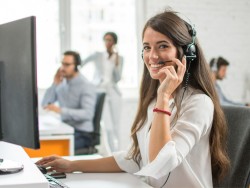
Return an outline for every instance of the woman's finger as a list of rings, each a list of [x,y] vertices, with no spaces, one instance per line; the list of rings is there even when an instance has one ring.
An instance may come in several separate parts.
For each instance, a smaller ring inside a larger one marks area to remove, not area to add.
[[[181,66],[182,64],[181,72],[180,70],[179,76],[182,76],[183,77],[186,71],[186,57],[185,55],[182,59],[182,62],[178,62],[180,63]]]
[[[174,73],[171,72],[168,67],[163,68],[165,69],[160,70],[163,75],[164,75],[164,79],[160,81],[166,80],[165,79],[167,78],[169,80],[170,79],[174,79],[175,77]]]
[[[46,168],[47,172],[51,172],[56,170],[52,167],[48,168]]]
[[[169,70],[174,77],[178,78],[176,71],[174,67],[175,66],[167,66],[166,68]]]
[[[36,162],[37,165],[42,165],[48,162],[56,159],[57,157],[58,156],[53,156],[55,155],[51,156],[45,157],[41,159]]]
[[[169,70],[168,66],[163,68],[157,73],[160,74],[161,78],[162,78],[161,81],[168,77],[169,78],[174,77],[174,73],[173,75]]]
[[[178,68],[177,69],[177,74],[179,78],[184,76],[186,69],[186,59],[185,55],[182,59],[182,62],[179,61],[181,60],[175,59],[171,60],[174,62],[175,62]]]
[[[57,162],[58,161],[54,160],[50,162],[48,162],[42,165],[46,168],[48,167],[55,168],[57,163]]]

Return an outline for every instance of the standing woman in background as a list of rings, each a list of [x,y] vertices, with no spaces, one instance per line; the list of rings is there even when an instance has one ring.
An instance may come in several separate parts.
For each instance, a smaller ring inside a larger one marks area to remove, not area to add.
[[[113,32],[108,32],[104,34],[103,39],[105,44],[106,50],[105,52],[97,52],[91,55],[81,62],[83,66],[89,62],[93,62],[95,66],[95,71],[93,83],[97,85],[100,90],[106,92],[105,105],[104,104],[103,116],[104,124],[108,134],[109,144],[112,151],[116,151],[119,147],[119,143],[118,139],[119,133],[119,128],[121,108],[121,93],[117,85],[118,81],[120,81],[122,72],[123,62],[123,57],[120,56],[116,50],[116,45],[118,41],[117,35]]]
[[[68,172],[78,171],[89,172],[118,172],[125,171],[140,176],[144,176],[148,184],[154,187],[181,188],[210,188],[225,176],[229,166],[229,160],[226,151],[226,135],[227,127],[223,111],[220,106],[212,80],[209,68],[197,39],[195,30],[191,25],[180,18],[176,12],[168,10],[153,17],[146,23],[142,34],[143,48],[142,55],[144,63],[144,69],[142,77],[138,110],[131,130],[131,134],[133,143],[131,149],[127,151],[113,152],[113,156],[94,160],[87,160],[69,161],[56,156],[47,157],[37,162],[46,167],[50,166],[54,170]]]

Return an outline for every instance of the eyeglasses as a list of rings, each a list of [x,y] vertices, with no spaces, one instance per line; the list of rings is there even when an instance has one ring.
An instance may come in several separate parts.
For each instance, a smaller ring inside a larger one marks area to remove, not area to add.
[[[61,66],[68,67],[72,65],[74,65],[74,63],[62,62],[61,64],[63,65]]]
[[[104,39],[104,42],[107,43],[107,42],[110,43],[115,41],[112,39]]]

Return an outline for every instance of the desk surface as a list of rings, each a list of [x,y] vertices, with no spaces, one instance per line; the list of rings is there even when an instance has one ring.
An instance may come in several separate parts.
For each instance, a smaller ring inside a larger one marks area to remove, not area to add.
[[[58,116],[50,114],[42,114],[44,115],[39,115],[39,132],[40,136],[55,135],[61,135],[74,134],[74,128],[67,124],[62,122],[60,118],[60,116]]]
[[[150,186],[143,182],[141,180],[134,176],[130,174],[126,173],[82,173],[78,174],[67,174],[67,178],[65,179],[61,179],[59,180],[72,188],[84,188],[82,187],[91,188],[141,188],[149,188]]]

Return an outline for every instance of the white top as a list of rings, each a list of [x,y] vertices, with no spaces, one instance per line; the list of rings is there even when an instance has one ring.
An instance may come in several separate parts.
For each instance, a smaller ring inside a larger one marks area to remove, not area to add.
[[[154,101],[149,105],[147,115],[147,120],[146,120],[143,128],[137,132],[137,136],[142,159],[140,165],[140,169],[134,161],[126,159],[128,151],[123,151],[114,153],[115,159],[121,169],[139,176],[145,176],[147,183],[155,187],[172,187],[176,188],[187,187],[193,188],[202,187],[206,188],[213,187],[212,180],[211,161],[209,141],[209,137],[213,119],[214,106],[212,101],[209,97],[198,90],[195,90],[189,87],[186,91],[182,101],[180,115],[175,124],[173,120],[177,110],[173,99],[169,101],[170,109],[173,109],[170,119],[171,132],[172,140],[167,143],[160,151],[155,159],[150,164],[149,159],[149,143],[150,133],[149,128],[154,116],[153,109],[156,101]],[[170,175],[168,179],[169,172]]]
[[[113,81],[113,71],[115,68],[116,55],[114,54],[110,55],[112,56],[110,58],[109,55],[106,51],[104,54],[103,52],[103,57],[102,57],[103,59],[102,60],[104,69],[102,77],[104,77],[101,79],[103,79],[101,83],[100,84],[101,87],[107,90],[111,87],[112,87]]]
[[[109,59],[109,54],[106,52],[97,52],[84,59],[81,63],[82,66],[90,62],[94,62],[95,68],[95,73],[93,83],[98,86],[108,91],[109,89],[114,88],[119,94],[119,90],[117,86],[117,82],[120,81],[122,72],[123,64],[123,57],[119,55],[118,57],[119,59],[119,63],[117,66],[115,65],[116,59],[116,54],[112,54],[110,58]]]

